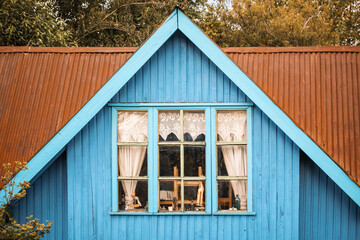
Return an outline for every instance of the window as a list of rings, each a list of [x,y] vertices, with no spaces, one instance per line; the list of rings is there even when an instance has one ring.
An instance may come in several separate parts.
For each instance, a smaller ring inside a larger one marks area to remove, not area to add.
[[[148,113],[145,111],[118,111],[117,116],[117,164],[118,195],[118,209],[128,211],[146,210],[147,206],[147,191],[148,187],[147,166],[148,127]]]
[[[159,181],[159,212],[176,211],[174,212],[195,211],[205,211],[205,203],[206,157],[206,135],[205,110],[179,110],[171,111],[165,110],[163,111],[158,111],[158,137]]]
[[[247,160],[246,137],[247,133],[246,122],[246,111],[242,110],[218,110],[216,113],[216,134],[217,164],[218,210],[236,210],[247,211]]]
[[[251,151],[251,104],[221,106],[216,104],[203,107],[195,106],[186,106],[180,107],[174,104],[151,106],[144,106],[112,104],[113,108],[113,184],[112,188],[113,200],[112,207],[114,212],[121,214],[187,214],[225,214],[232,213],[237,214],[248,213],[252,211]]]

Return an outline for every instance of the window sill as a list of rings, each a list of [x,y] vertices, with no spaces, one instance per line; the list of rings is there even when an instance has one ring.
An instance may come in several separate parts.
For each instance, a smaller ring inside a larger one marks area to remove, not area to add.
[[[222,211],[213,213],[211,214],[215,215],[228,215],[226,216],[233,215],[237,215],[242,216],[240,215],[247,216],[255,216],[256,214],[256,212],[248,212],[232,211]]]
[[[119,216],[123,215],[132,216],[176,216],[183,215],[202,216],[208,216],[212,215],[217,216],[221,215],[228,216],[255,216],[257,212],[238,212],[234,211],[230,212],[227,212],[223,211],[225,212],[206,213],[208,212],[156,212],[152,213],[148,212],[110,212],[111,217],[112,216]]]

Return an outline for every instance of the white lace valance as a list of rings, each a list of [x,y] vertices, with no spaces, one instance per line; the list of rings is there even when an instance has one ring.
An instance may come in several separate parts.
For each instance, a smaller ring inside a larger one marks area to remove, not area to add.
[[[160,112],[159,117],[159,134],[165,141],[172,132],[177,138],[178,139],[180,139],[180,112],[178,111],[168,111],[166,112]]]
[[[143,111],[118,111],[118,142],[147,142],[148,132],[148,113]]]
[[[159,115],[159,134],[165,141],[170,134],[174,134],[179,141],[180,139],[180,111],[169,111],[167,112],[161,112]],[[193,141],[200,135],[203,134],[205,135],[206,130],[205,123],[205,113],[202,112],[184,111],[184,134],[189,133]]]
[[[205,121],[205,113],[203,112],[184,112],[184,133],[186,133],[190,134],[194,142],[199,135],[204,134],[204,136],[206,132]]]
[[[246,111],[218,111],[217,114],[217,133],[220,137],[220,141],[230,141],[228,142],[237,141],[246,141]]]

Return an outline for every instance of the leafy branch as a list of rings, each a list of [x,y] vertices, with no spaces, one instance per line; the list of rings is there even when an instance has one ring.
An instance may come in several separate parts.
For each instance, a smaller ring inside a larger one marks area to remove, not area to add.
[[[51,232],[51,221],[47,221],[47,224],[39,223],[39,219],[33,217],[33,215],[26,217],[27,221],[25,223],[21,224],[17,222],[12,213],[11,209],[14,201],[17,201],[26,196],[26,190],[30,187],[30,183],[26,181],[16,184],[12,178],[15,172],[22,170],[26,170],[27,168],[24,163],[19,162],[15,162],[16,166],[14,171],[11,170],[11,163],[5,164],[4,163],[3,168],[7,171],[1,178],[1,183],[4,184],[0,189],[2,191],[4,191],[3,202],[0,206],[0,240],[6,240],[10,239],[17,240],[37,240],[44,236],[45,234]],[[16,193],[14,188],[20,188],[20,191]]]

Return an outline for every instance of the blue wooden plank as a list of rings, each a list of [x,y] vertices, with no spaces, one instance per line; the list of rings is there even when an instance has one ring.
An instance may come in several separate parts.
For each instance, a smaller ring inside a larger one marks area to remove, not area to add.
[[[150,185],[149,190],[150,191],[149,196],[151,196],[151,199],[149,199],[149,203],[151,207],[149,210],[151,212],[158,212],[158,187],[159,189],[157,178],[159,176],[159,172],[158,165],[156,160],[157,158],[158,148],[157,141],[152,141],[151,149],[148,150],[153,153],[152,157],[153,158],[149,160],[154,164],[151,165],[149,169],[150,172],[149,177],[151,173],[151,178],[149,182]],[[151,109],[150,111],[149,109],[150,116],[149,121],[149,129],[152,129],[151,133],[152,139],[158,139],[157,130],[156,128],[152,127],[153,126],[158,126],[158,113],[155,109]]]
[[[207,175],[206,182],[206,212],[209,213],[211,212],[211,209],[215,209],[217,208],[213,208],[212,201],[213,197],[212,196],[212,191],[217,188],[211,187],[212,186],[216,186],[212,184],[212,179],[215,179],[216,175],[213,175],[214,173],[212,169],[215,165],[210,161],[211,157],[209,156],[214,156],[212,150],[213,144],[210,139],[214,139],[212,135],[210,133],[214,131],[215,131],[214,125],[211,125],[210,121],[211,117],[211,110],[210,108],[206,108],[205,114],[206,124],[205,122],[206,132],[206,144],[206,155],[205,155],[207,160],[206,167],[206,177]]]
[[[200,99],[205,102],[209,102],[209,74],[210,70],[209,66],[210,62],[208,58],[204,56],[204,57],[201,58],[201,87],[203,90]],[[235,100],[234,102],[236,102]]]
[[[194,95],[196,88],[195,90],[194,79],[195,70],[194,67],[194,46],[191,44],[190,43],[186,49],[187,52],[186,53],[187,57],[186,62],[186,67],[187,71],[186,76],[186,84],[187,88],[185,98],[194,101]]]
[[[269,225],[271,226],[275,225],[276,228],[270,228],[269,235],[270,239],[276,239],[277,228],[278,212],[277,197],[279,189],[278,187],[277,170],[278,165],[277,162],[277,156],[281,154],[281,152],[277,152],[278,147],[277,142],[277,131],[276,127],[274,123],[270,121],[269,128],[269,141],[271,145],[269,147],[269,157],[270,165],[267,171],[269,171],[269,205],[267,210],[269,211]],[[269,120],[266,116],[266,120],[269,121]]]
[[[283,167],[284,175],[284,179],[288,179],[289,180],[284,182],[284,197],[283,195],[284,201],[284,237],[285,239],[297,237],[292,235],[293,231],[292,226],[293,218],[292,220],[292,216],[290,213],[292,210],[292,206],[291,202],[299,195],[297,193],[292,191],[292,184],[293,186],[292,178],[292,174],[289,170],[288,172],[287,169],[292,169],[292,161],[288,161],[287,159],[291,159],[293,158],[292,153],[293,153],[292,144],[291,140],[287,137],[285,135],[284,149],[285,147],[284,156]]]
[[[210,67],[209,65],[210,70],[209,77],[209,83],[210,87],[209,92],[209,100],[210,102],[214,102],[217,101],[216,95],[217,93],[217,84],[216,71],[217,69],[213,62],[209,61],[210,63]],[[238,100],[237,102],[239,102]]]
[[[211,176],[212,176],[210,180],[211,184],[211,186],[215,186],[216,187],[212,187],[211,196],[211,203],[212,205],[211,210],[212,208],[214,212],[217,212],[218,208],[217,195],[217,182],[216,178],[217,174],[217,167],[216,169],[217,163],[217,157],[213,157],[209,160],[211,160]],[[217,152],[216,145],[215,141],[213,141],[209,143],[210,146],[211,156],[217,156],[216,154]],[[216,119],[216,109],[211,107],[210,114],[211,119]],[[210,139],[216,139],[216,132],[214,131],[210,131]],[[216,129],[216,122],[212,120],[210,127],[210,129]]]
[[[292,179],[293,187],[292,185],[293,197],[292,202],[293,204],[292,211],[295,212],[299,213],[300,189],[300,158],[299,149],[297,145],[292,142],[292,147],[293,151],[292,158]],[[299,235],[299,214],[296,216],[292,216],[292,230],[293,238],[297,238]]]
[[[176,89],[180,89],[181,84],[180,71],[180,60],[181,62],[180,56],[182,49],[180,48],[181,40],[180,41],[181,35],[177,34],[174,34],[174,43],[173,48],[174,52],[173,59],[174,59],[173,66],[173,77],[172,75],[173,83],[173,88]],[[173,97],[174,101],[177,102],[180,100],[180,91],[176,91]]]
[[[252,213],[253,209],[253,183],[252,185],[253,179],[253,167],[252,169],[253,160],[252,155],[253,151],[252,149],[253,143],[252,138],[253,140],[253,109],[248,107],[247,112],[247,177],[248,175],[247,184],[247,200],[248,198],[247,207],[247,211]]]
[[[111,145],[112,155],[112,171],[111,169],[112,175],[112,203],[112,211],[117,212],[118,210],[118,194],[117,185],[118,187],[117,178],[117,144],[116,146],[117,140],[117,111],[114,107],[112,110],[111,125],[112,133],[111,137],[112,141],[111,140],[112,147]]]
[[[150,81],[151,89],[150,93],[154,93],[150,96],[150,101],[153,102],[154,102],[156,97],[157,99],[159,95],[158,90],[159,89],[157,83],[158,85],[158,80],[157,82],[158,77],[157,76],[158,72],[153,70],[154,69],[157,67],[158,59],[158,53],[155,53],[149,61],[150,63]],[[122,102],[124,101],[119,101]]]
[[[166,83],[167,85],[166,78],[166,67],[164,67],[166,63],[166,45],[163,46],[165,47],[160,48],[158,52],[158,56],[157,71],[158,76],[157,81],[155,80],[157,82],[158,86],[158,96],[156,99],[161,102],[165,102],[166,96]]]
[[[165,99],[162,100],[166,102],[167,102],[171,99],[172,100],[174,95],[171,95],[172,91],[170,90],[173,89],[173,81],[174,75],[173,77],[174,61],[174,41],[167,41],[165,44],[164,52],[165,57],[164,60],[164,64],[159,63],[159,68],[161,69],[165,66],[164,72],[165,72],[163,81],[165,85],[164,92],[165,90]],[[160,49],[159,53],[162,55]]]
[[[224,102],[231,102],[230,99],[230,81],[228,77],[227,77],[225,73],[223,74],[224,78],[224,82],[223,89],[224,93],[223,91],[224,97]]]
[[[182,35],[180,35],[180,37],[179,42],[180,40],[179,47],[179,60],[178,64],[179,70],[179,75],[178,80],[180,84],[179,85],[179,97],[178,101],[181,101],[181,98],[185,98],[186,100],[187,87],[187,83],[186,79],[187,75],[187,64],[186,64],[188,56],[187,53],[187,39]]]
[[[277,148],[276,153],[277,151],[276,162],[276,168],[277,174],[276,178],[276,182],[275,186],[279,189],[277,191],[278,193],[276,197],[278,202],[276,214],[277,216],[277,224],[276,233],[277,239],[284,239],[284,208],[287,203],[286,201],[285,203],[285,188],[284,190],[285,181],[277,180],[280,179],[285,179],[284,174],[285,168],[284,170],[285,164],[285,155],[284,157],[285,151],[284,147],[285,145],[285,136],[283,132],[279,129],[277,127],[277,137],[276,144]]]

